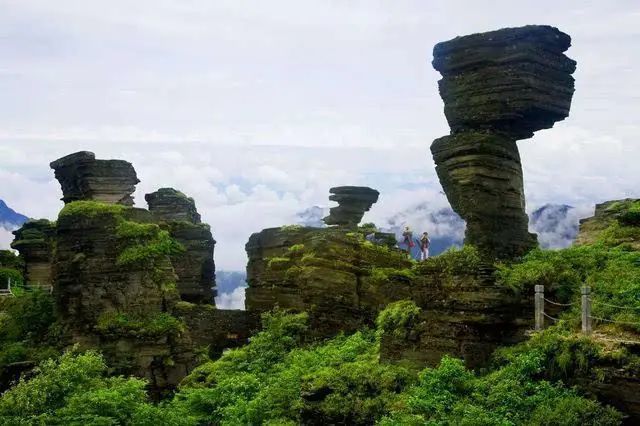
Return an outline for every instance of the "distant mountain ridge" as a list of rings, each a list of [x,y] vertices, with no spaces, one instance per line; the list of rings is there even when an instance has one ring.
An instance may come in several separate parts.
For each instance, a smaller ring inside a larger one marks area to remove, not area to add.
[[[4,201],[0,199],[0,226],[6,229],[14,229],[21,226],[25,222],[28,220],[28,217],[24,215],[17,212],[9,207]]]
[[[410,226],[417,237],[425,231],[429,232],[431,243],[430,255],[435,255],[439,254],[451,247],[461,246],[464,240],[465,222],[449,207],[434,208],[430,203],[424,202],[398,212],[387,218],[384,223],[376,223],[382,231],[395,233],[399,240],[405,226]],[[543,248],[562,248],[570,246],[577,236],[579,220],[585,209],[578,209],[566,204],[552,204],[548,203],[531,212],[529,225],[530,231],[538,234],[539,245]],[[321,227],[325,226],[321,219],[326,213],[326,209],[318,206],[313,206],[297,214],[297,223],[306,226],[314,226]]]

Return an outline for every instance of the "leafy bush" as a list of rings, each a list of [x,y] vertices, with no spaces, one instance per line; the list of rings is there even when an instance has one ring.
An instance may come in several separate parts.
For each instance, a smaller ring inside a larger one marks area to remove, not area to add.
[[[76,216],[76,215],[88,217],[93,217],[104,214],[120,214],[125,211],[126,207],[122,205],[106,203],[95,201],[75,201],[65,205],[59,213],[59,218],[70,216]]]
[[[147,264],[154,262],[166,256],[179,253],[184,251],[184,247],[169,235],[169,231],[161,230],[159,226],[155,224],[148,224],[129,221],[123,221],[117,225],[116,234],[122,241],[125,247],[118,257],[117,265]]]
[[[478,251],[474,246],[466,245],[461,248],[452,248],[437,256],[431,257],[421,264],[427,267],[432,267],[451,275],[462,274],[467,274],[471,271],[477,270],[482,264],[482,260]]]
[[[376,320],[376,324],[380,333],[388,333],[399,338],[403,338],[411,327],[414,326],[419,314],[421,310],[413,301],[403,300],[388,305],[378,316]]]
[[[0,397],[0,423],[5,424],[26,425],[37,424],[82,425],[86,424],[107,425],[131,424],[138,425],[170,424],[175,425],[195,425],[188,413],[180,412],[175,406],[171,410],[149,403],[145,390],[146,382],[141,379],[117,377],[105,377],[107,369],[102,357],[93,351],[79,354],[72,351],[64,354],[58,359],[45,361],[36,369],[34,377],[28,380],[23,380]]]
[[[634,326],[633,322],[640,324],[640,251],[628,251],[621,247],[610,248],[599,245],[570,247],[566,249],[553,251],[545,250],[535,250],[526,255],[521,264],[499,265],[497,275],[499,283],[518,289],[530,289],[537,284],[544,285],[546,295],[562,303],[575,302],[575,308],[567,312],[564,317],[577,319],[579,314],[580,288],[585,285],[590,286],[593,300],[592,312],[593,316],[632,324],[619,324],[617,328],[640,332],[640,326]]]
[[[302,230],[304,227],[300,225],[294,224],[292,225],[285,225],[280,227],[280,230],[284,232],[293,232]]]
[[[96,330],[105,335],[126,336],[133,336],[141,338],[154,339],[162,336],[175,335],[182,333],[185,327],[184,323],[180,320],[167,313],[162,312],[148,317],[138,317],[116,312],[107,312],[99,317],[96,327]]]
[[[18,294],[14,297],[7,297],[0,299],[0,367],[9,363],[28,360],[38,361],[51,355],[53,350],[51,346],[59,344],[52,329],[55,323],[53,299],[49,293],[37,290]]]
[[[604,408],[595,402],[579,396],[573,391],[536,378],[543,369],[543,357],[535,352],[527,352],[513,359],[511,363],[484,376],[477,376],[465,369],[463,361],[445,356],[437,368],[427,368],[420,374],[419,382],[405,393],[402,404],[393,414],[382,421],[382,425],[427,424],[494,425],[513,425],[518,424],[541,425],[557,424],[568,425],[618,425],[622,416],[611,408]]]
[[[226,352],[218,361],[208,363],[197,369],[185,381],[174,402],[183,410],[194,414],[201,423],[226,424],[297,424],[313,419],[336,423],[369,424],[386,412],[397,399],[399,393],[411,380],[410,374],[400,367],[380,365],[378,361],[378,342],[373,332],[359,332],[347,337],[340,336],[316,346],[300,347],[302,335],[307,326],[306,314],[288,315],[280,311],[263,316],[264,330],[256,335],[247,346]]]

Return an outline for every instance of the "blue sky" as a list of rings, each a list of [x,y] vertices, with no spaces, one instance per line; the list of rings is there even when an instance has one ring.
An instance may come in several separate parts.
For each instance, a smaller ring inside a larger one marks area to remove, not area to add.
[[[144,193],[169,185],[192,195],[218,241],[215,260],[222,269],[244,268],[243,246],[251,232],[291,222],[297,212],[313,205],[327,205],[328,187],[344,184],[368,185],[381,190],[381,198],[368,215],[375,222],[426,201],[437,207],[444,204],[429,151],[430,141],[449,132],[436,86],[439,76],[430,65],[433,44],[459,35],[525,24],[553,24],[574,38],[568,55],[577,61],[576,90],[570,118],[520,144],[529,209],[553,201],[588,207],[597,201],[639,195],[640,123],[640,3],[636,1],[490,1],[170,1],[148,0],[72,1],[0,0],[0,197],[16,210],[33,217],[55,217],[60,207],[60,191],[48,166],[49,161],[77,150],[93,150],[99,158],[122,158],[133,162],[142,181],[136,199],[144,205]]]

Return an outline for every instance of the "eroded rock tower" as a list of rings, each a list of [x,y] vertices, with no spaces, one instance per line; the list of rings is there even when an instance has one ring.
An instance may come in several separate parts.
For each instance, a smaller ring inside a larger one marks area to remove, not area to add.
[[[551,127],[568,116],[574,88],[574,80],[572,75],[577,63],[563,54],[569,48],[571,39],[568,35],[551,26],[525,26],[460,37],[437,44],[434,48],[433,66],[444,76],[439,82],[439,92],[445,104],[445,113],[452,134],[434,140],[431,149],[440,181],[452,207],[467,223],[466,242],[476,246],[486,255],[499,258],[519,257],[537,244],[536,235],[528,232],[528,220],[525,210],[522,168],[516,140],[532,137],[535,131]]]

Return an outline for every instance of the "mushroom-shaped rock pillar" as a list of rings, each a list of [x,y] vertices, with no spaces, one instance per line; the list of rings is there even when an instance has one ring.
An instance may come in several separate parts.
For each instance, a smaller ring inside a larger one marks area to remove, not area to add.
[[[62,200],[66,203],[82,200],[91,200],[115,204],[120,204],[132,207],[134,203],[132,195],[139,180],[131,163],[123,160],[96,160],[94,152],[82,151],[65,156],[52,162],[50,166],[55,172],[55,177],[60,183],[63,194]]]
[[[335,187],[330,189],[330,195],[329,199],[338,203],[340,205],[331,208],[329,215],[322,220],[328,225],[334,225],[350,227],[355,227],[360,223],[365,212],[369,210],[373,204],[377,202],[379,196],[379,192],[369,187],[345,186]]]
[[[525,212],[522,168],[516,140],[532,137],[535,131],[548,128],[568,116],[574,89],[574,80],[572,75],[577,63],[563,54],[570,46],[570,36],[550,26],[525,26],[460,37],[437,44],[434,48],[433,66],[444,76],[439,82],[439,91],[445,105],[445,113],[452,134],[435,140],[431,146],[438,176],[451,206],[467,223],[466,242],[478,247],[483,254],[496,258],[513,258],[524,254],[537,244],[536,235],[528,232],[528,218]]]

